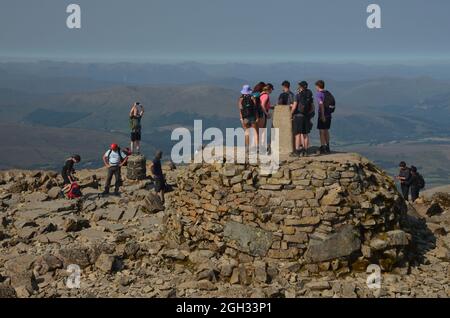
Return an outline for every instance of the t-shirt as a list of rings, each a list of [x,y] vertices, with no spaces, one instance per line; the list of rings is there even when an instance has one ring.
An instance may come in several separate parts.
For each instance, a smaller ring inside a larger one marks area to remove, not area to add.
[[[291,91],[287,92],[284,92],[280,94],[278,102],[279,105],[289,105],[293,104],[295,100],[295,96],[294,95]]]
[[[325,92],[323,91],[318,91],[316,95],[316,98],[318,102],[318,113],[320,117],[322,114],[320,110],[320,105],[325,103]],[[331,112],[330,111],[326,106],[324,109],[325,117],[327,118],[331,118],[332,116]]]
[[[68,159],[65,163],[65,164],[62,170],[62,174],[67,175],[72,174],[74,171],[74,161],[72,159]]]
[[[261,102],[261,105],[265,106],[266,111],[269,111],[271,109],[270,98],[269,94],[266,93],[262,93],[264,94],[261,94],[260,98]]]
[[[121,155],[119,156],[119,152],[117,151],[108,150],[104,155],[107,159],[109,155],[109,164],[112,166],[117,166],[121,164],[121,159],[122,158],[123,161],[126,157],[126,154],[122,151],[120,151]]]
[[[161,162],[160,160],[155,158],[153,161],[152,174],[153,172],[154,177],[158,179],[162,179],[164,178],[161,166]]]
[[[408,184],[408,183],[410,180],[411,176],[411,172],[409,168],[405,168],[407,169],[400,169],[399,175],[400,177],[404,177],[405,179],[405,181],[401,181],[402,184]]]

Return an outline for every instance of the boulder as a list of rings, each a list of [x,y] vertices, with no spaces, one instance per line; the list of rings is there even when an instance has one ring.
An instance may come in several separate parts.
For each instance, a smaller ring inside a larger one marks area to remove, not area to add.
[[[156,213],[162,211],[165,209],[159,196],[152,193],[149,193],[144,200],[143,204],[143,208],[145,212],[150,213]]]
[[[310,241],[309,246],[305,254],[305,258],[308,262],[315,263],[327,261],[351,255],[352,253],[361,249],[360,233],[351,225],[346,225],[341,228],[339,232],[329,235],[324,241],[312,240]]]
[[[17,298],[17,295],[15,289],[11,286],[4,283],[0,283],[0,299],[13,298]]]
[[[52,187],[48,192],[47,194],[50,199],[55,200],[63,197],[62,196],[61,188],[57,187]]]
[[[252,226],[239,223],[237,222],[231,221],[226,223],[224,229],[224,233],[225,241],[228,242],[233,241],[237,243],[237,248],[241,251],[249,254],[255,256],[265,256],[272,245],[273,241],[272,233]]]
[[[95,263],[95,267],[105,273],[108,274],[112,273],[114,269],[116,259],[114,256],[106,254],[101,254]]]

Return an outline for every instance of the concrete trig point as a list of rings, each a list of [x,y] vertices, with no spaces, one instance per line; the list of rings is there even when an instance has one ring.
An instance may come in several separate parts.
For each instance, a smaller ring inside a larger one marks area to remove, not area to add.
[[[278,146],[275,140],[271,148],[279,146],[279,150],[280,156],[285,156],[290,154],[294,151],[293,140],[293,134],[292,119],[291,110],[290,106],[284,105],[278,105],[274,107],[273,118],[273,124],[274,128],[279,128]],[[270,127],[267,128],[270,129]]]

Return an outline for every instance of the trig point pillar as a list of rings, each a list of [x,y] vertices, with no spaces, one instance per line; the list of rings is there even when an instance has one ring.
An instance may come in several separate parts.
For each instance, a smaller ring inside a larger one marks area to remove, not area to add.
[[[142,180],[146,178],[146,159],[144,156],[140,155],[132,155],[128,158],[127,169],[127,179],[132,180]]]
[[[291,110],[290,106],[282,105],[278,105],[274,107],[273,120],[273,124],[274,128],[279,128],[279,149],[280,155],[287,155],[292,153],[294,149],[293,144],[293,134],[292,119]],[[272,148],[278,146],[273,143]]]

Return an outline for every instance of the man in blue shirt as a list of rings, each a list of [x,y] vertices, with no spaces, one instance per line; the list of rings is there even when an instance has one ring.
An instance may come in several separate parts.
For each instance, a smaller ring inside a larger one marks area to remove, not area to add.
[[[105,165],[108,169],[108,172],[105,185],[105,189],[102,195],[109,195],[110,187],[113,175],[115,178],[115,190],[114,195],[119,195],[119,190],[122,183],[121,176],[121,167],[126,164],[128,159],[127,155],[123,152],[117,144],[112,144],[109,150],[104,154],[103,159]]]

